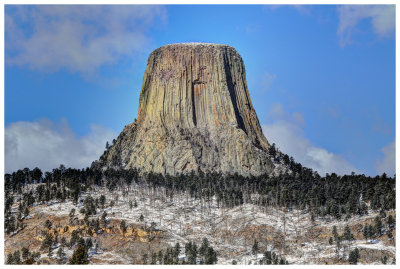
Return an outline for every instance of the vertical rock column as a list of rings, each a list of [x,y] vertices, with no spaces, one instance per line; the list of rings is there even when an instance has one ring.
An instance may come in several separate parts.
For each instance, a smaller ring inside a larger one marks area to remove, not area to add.
[[[176,174],[202,170],[206,172],[238,173],[244,175],[256,175],[273,172],[273,166],[267,153],[269,144],[263,133],[251,101],[247,85],[243,60],[232,46],[202,43],[185,43],[168,45],[157,49],[150,54],[141,89],[137,121],[127,126],[122,132],[114,146],[99,159],[100,167],[119,167],[126,168],[135,167],[145,171],[159,172],[165,174]]]

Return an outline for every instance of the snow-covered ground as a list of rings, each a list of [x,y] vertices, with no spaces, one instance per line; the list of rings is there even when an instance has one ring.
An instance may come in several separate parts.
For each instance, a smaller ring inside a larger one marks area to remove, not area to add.
[[[304,264],[319,263],[321,258],[335,257],[335,245],[329,245],[328,241],[333,226],[336,225],[341,230],[347,224],[351,225],[359,223],[364,220],[373,218],[378,213],[372,212],[367,216],[353,217],[346,222],[342,221],[332,221],[328,222],[318,219],[312,224],[310,214],[295,210],[290,211],[273,208],[268,208],[263,211],[257,205],[246,204],[229,209],[218,207],[215,198],[208,202],[194,199],[184,194],[175,194],[173,198],[166,198],[164,189],[159,189],[154,192],[149,189],[138,188],[138,186],[133,186],[129,192],[123,191],[116,191],[112,193],[103,188],[95,188],[91,192],[84,194],[83,198],[90,194],[93,198],[98,198],[102,195],[106,195],[106,209],[97,211],[97,218],[106,210],[108,218],[123,219],[127,224],[148,225],[154,222],[157,228],[163,230],[166,235],[163,240],[172,246],[178,242],[182,246],[189,241],[196,241],[199,246],[203,237],[207,238],[218,253],[218,263],[229,264],[234,260],[239,264],[246,264],[258,262],[263,256],[256,257],[250,253],[255,238],[262,245],[262,249],[267,249],[283,255],[289,263]],[[76,206],[70,201],[63,203],[54,202],[45,207],[41,206],[36,207],[36,213],[41,213],[62,216],[68,215],[73,207],[76,211],[76,216],[83,217],[79,212],[81,205]],[[364,239],[353,243],[352,247],[386,250],[395,254],[395,247],[386,245],[382,242],[375,244],[366,244]],[[104,260],[113,259],[106,253],[92,255],[101,255]],[[129,201],[137,203],[137,207],[130,208]],[[318,227],[321,231],[321,237],[314,233]],[[140,214],[144,216],[144,223],[139,220]],[[115,201],[115,206],[109,207],[110,201]],[[117,260],[123,260],[122,256]]]

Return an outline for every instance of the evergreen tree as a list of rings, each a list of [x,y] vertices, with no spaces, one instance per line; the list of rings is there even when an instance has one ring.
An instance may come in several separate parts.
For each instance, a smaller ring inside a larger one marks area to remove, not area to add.
[[[349,226],[347,225],[346,224],[345,229],[343,236],[344,240],[351,241],[354,239],[354,235],[352,234]]]
[[[14,264],[14,259],[13,254],[9,253],[7,256],[6,264]]]
[[[51,235],[47,232],[45,232],[44,238],[41,245],[40,249],[43,250],[48,250],[53,244],[53,239]]]
[[[358,248],[355,248],[354,250],[350,252],[349,256],[349,260],[350,264],[357,264],[359,257],[359,252]]]
[[[103,228],[106,228],[107,227],[107,223],[106,216],[107,218],[107,213],[104,211],[101,217],[100,223]]]
[[[21,255],[19,250],[18,250],[14,252],[13,257],[13,264],[17,264],[17,265],[21,264]]]
[[[157,262],[157,254],[156,253],[152,253],[151,256],[151,265],[155,265]]]
[[[367,242],[369,237],[370,239],[370,225],[369,227],[368,223],[366,223],[363,229],[363,235],[366,240]]]
[[[387,235],[389,239],[393,238],[393,235],[391,231],[388,231]]]
[[[12,216],[6,219],[6,221],[5,226],[7,234],[12,234],[16,229],[15,221],[15,217],[13,216]]]
[[[146,253],[144,253],[142,258],[143,264],[147,264],[148,258],[148,254]]]
[[[334,237],[335,241],[338,241],[339,237],[337,230],[337,229],[336,225],[334,225],[332,230],[332,234]]]
[[[52,258],[53,254],[53,250],[51,246],[48,248],[48,257],[51,258]]]
[[[176,261],[177,262],[178,262],[178,258],[180,253],[180,245],[178,241],[175,245],[174,250],[174,257]]]
[[[89,239],[86,239],[85,244],[85,248],[88,250],[93,247],[93,243],[91,238],[87,238]]]
[[[29,214],[29,210],[27,206],[24,211],[24,215],[26,218]]]
[[[106,202],[106,197],[103,195],[101,195],[99,199],[99,201],[101,205],[101,206],[103,210]]]
[[[163,263],[163,253],[161,250],[158,252],[157,259],[160,265],[161,264]]]
[[[125,235],[125,234],[127,230],[127,226],[126,225],[125,220],[122,220],[120,224],[120,229],[123,235]]]
[[[395,218],[391,215],[389,215],[387,221],[387,223],[390,229],[391,229],[391,228],[395,223]]]
[[[382,262],[385,266],[387,264],[388,258],[385,254],[384,257],[382,258]]]
[[[63,248],[64,247],[59,247],[58,251],[57,252],[57,257],[61,260],[63,260],[65,257],[66,256],[64,251]]]
[[[71,233],[70,244],[69,243],[70,247],[72,247],[77,243],[79,239],[79,235],[77,230],[75,230]]]
[[[379,216],[376,216],[374,220],[375,223],[374,228],[377,235],[379,236],[381,235],[381,231],[383,224],[382,226],[382,222]]]
[[[51,221],[50,220],[46,220],[44,224],[44,225],[49,231],[51,229],[52,225]]]
[[[69,264],[87,264],[89,263],[87,251],[84,246],[79,245],[75,250],[72,255],[71,260],[70,258]]]
[[[29,258],[30,254],[29,249],[25,247],[24,247],[21,249],[22,255],[23,260],[27,260]]]
[[[254,243],[252,247],[252,253],[255,257],[257,255],[259,248],[257,240],[254,240]]]

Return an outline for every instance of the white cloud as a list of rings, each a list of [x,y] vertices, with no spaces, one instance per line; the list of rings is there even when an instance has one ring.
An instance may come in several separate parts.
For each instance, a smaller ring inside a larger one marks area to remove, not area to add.
[[[111,141],[118,135],[113,131],[98,125],[92,125],[90,133],[82,137],[78,137],[70,128],[66,120],[62,120],[57,125],[46,119],[33,122],[16,122],[9,125],[5,128],[5,172],[12,172],[27,167],[31,168],[38,167],[45,171],[51,170],[63,164],[67,167],[82,168],[90,166],[93,161],[99,158],[105,148],[106,141]]]
[[[381,37],[385,37],[389,36],[393,34],[395,29],[395,20],[396,12],[395,5],[345,5],[338,7],[339,22],[339,26],[337,32],[339,39],[339,43],[341,47],[343,47],[352,43],[351,37],[353,33],[356,29],[356,27],[361,20],[368,19],[370,20],[374,33]]]
[[[296,161],[307,167],[311,168],[316,171],[321,175],[334,172],[341,175],[353,172],[359,172],[354,166],[347,162],[344,158],[325,149],[314,145],[306,138],[302,129],[300,126],[304,124],[304,117],[298,112],[293,113],[291,118],[285,113],[284,113],[282,105],[278,104],[274,106],[273,105],[272,114],[276,115],[280,114],[281,116],[276,118],[274,122],[270,124],[266,124],[262,126],[263,132],[271,144],[274,143],[282,152],[294,157]]]
[[[379,158],[377,159],[375,168],[379,174],[385,173],[389,176],[393,176],[396,172],[396,145],[395,140],[388,145],[382,148],[381,150],[383,153],[383,158]]]
[[[48,71],[55,71],[64,68],[73,72],[90,73],[104,65],[114,63],[124,57],[130,57],[136,53],[144,50],[150,41],[147,35],[148,29],[156,23],[165,21],[166,12],[163,7],[152,5],[141,6],[135,5],[126,6],[118,5],[39,5],[35,6],[14,6],[6,8],[5,19],[5,31],[6,63],[11,65],[26,66],[32,69]]]

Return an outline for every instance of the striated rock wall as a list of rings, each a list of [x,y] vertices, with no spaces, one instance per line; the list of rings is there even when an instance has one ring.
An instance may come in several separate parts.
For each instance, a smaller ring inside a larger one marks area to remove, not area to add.
[[[234,48],[226,45],[199,43],[184,43],[167,45],[157,49],[150,54],[141,89],[138,116],[135,122],[125,127],[115,143],[100,159],[97,164],[100,167],[131,168],[135,167],[141,170],[173,175],[201,170],[207,172],[237,173],[247,176],[273,172],[274,168],[267,151],[270,145],[264,136],[256,114],[251,102],[247,85],[243,60]]]

